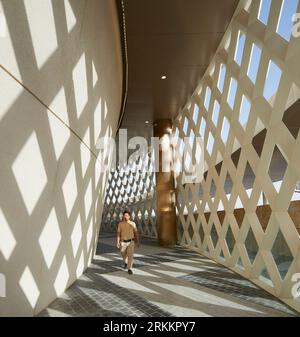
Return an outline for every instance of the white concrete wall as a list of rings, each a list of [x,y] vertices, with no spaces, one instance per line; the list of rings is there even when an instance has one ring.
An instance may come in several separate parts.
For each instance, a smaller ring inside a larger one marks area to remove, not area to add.
[[[97,240],[104,198],[106,175],[99,172],[96,165],[98,153],[95,144],[99,136],[115,134],[121,105],[122,87],[122,65],[119,30],[114,0],[0,0],[0,272],[5,278],[5,292],[1,291],[7,297],[0,297],[0,316],[17,315],[31,316],[41,311],[79,277],[91,261]]]

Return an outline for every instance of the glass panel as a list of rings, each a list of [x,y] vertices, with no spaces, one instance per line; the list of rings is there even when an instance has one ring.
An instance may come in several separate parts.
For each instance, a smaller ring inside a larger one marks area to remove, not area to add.
[[[207,86],[205,97],[204,105],[207,111],[208,111],[209,107],[210,100],[211,96],[211,89],[208,87]]]
[[[197,104],[194,105],[193,120],[195,124],[197,124],[199,111],[199,108]]]
[[[238,149],[238,150],[234,152],[231,156],[232,161],[235,167],[237,168],[238,166],[238,164],[241,152],[241,149]]]
[[[292,196],[290,205],[288,211],[289,215],[291,218],[295,226],[295,227],[299,234],[300,234],[300,182],[299,180],[296,184],[294,192]]]
[[[189,172],[191,161],[191,157],[189,153],[186,153],[185,156],[184,161],[185,159],[184,163],[184,167],[187,172]]]
[[[234,215],[237,223],[239,227],[240,229],[241,227],[245,216],[245,212],[244,208],[235,208],[233,212]]]
[[[282,279],[284,279],[293,260],[293,257],[284,237],[280,230],[279,230],[271,252],[276,263],[277,267]]]
[[[217,126],[219,116],[220,106],[217,100],[215,100],[214,105],[212,117],[212,120],[215,126]]]
[[[263,230],[265,231],[268,225],[272,212],[270,205],[266,204],[262,205],[257,206],[256,210],[256,214],[258,218]]]
[[[278,183],[279,182],[280,186],[286,171],[288,165],[286,161],[281,152],[277,146],[275,146],[271,160],[268,172],[269,175],[277,192],[279,192],[280,187]]]
[[[180,140],[179,151],[180,155],[183,156],[184,146],[184,142],[182,139]]]
[[[235,55],[234,59],[238,65],[241,65],[242,61],[244,48],[245,44],[246,36],[240,30],[238,33],[238,36],[236,48]]]
[[[237,81],[233,78],[231,78],[229,90],[227,100],[228,103],[231,108],[232,109],[233,109],[236,95],[237,89]]]
[[[230,125],[227,118],[225,117],[224,116],[223,122],[221,134],[221,137],[224,143],[225,145],[226,143],[227,142],[230,128]]]
[[[222,167],[223,162],[222,161],[216,165],[215,168],[218,174],[219,175],[220,175]]]
[[[271,7],[272,0],[261,0],[260,5],[258,16],[258,19],[266,25],[267,25],[270,11],[270,7]]]
[[[255,84],[259,67],[261,55],[261,50],[257,45],[253,43],[251,53],[249,65],[248,69],[247,74],[251,81]]]
[[[286,110],[283,117],[283,122],[286,126],[294,138],[296,139],[298,135],[300,127],[300,119],[298,116],[300,109],[300,99],[298,99],[295,103]]]
[[[232,231],[230,226],[229,226],[226,236],[226,240],[227,246],[229,250],[230,254],[232,254],[235,244],[235,242],[236,242]]]
[[[231,178],[229,172],[228,172],[225,180],[224,187],[225,193],[230,195],[232,191],[233,185],[232,179]]]
[[[247,163],[243,179],[243,185],[246,191],[247,190],[252,190],[255,179],[255,175],[248,161]]]
[[[217,215],[219,219],[221,225],[222,227],[223,223],[225,216],[225,211],[223,210],[221,210],[217,212]]]
[[[189,140],[189,144],[192,150],[194,142],[195,138],[195,135],[193,130],[191,130]]]
[[[204,118],[205,117],[202,117],[200,129],[200,135],[204,140],[206,126],[206,122]]]
[[[280,83],[282,71],[272,60],[269,62],[269,65],[265,83],[263,95],[268,101],[275,97],[276,94]]]
[[[214,182],[214,180],[213,178],[211,183],[210,190],[210,196],[213,197],[215,196],[216,190],[216,186]]]
[[[250,227],[248,232],[247,237],[245,241],[245,245],[251,264],[254,261],[258,251],[258,247],[257,242],[254,235],[251,227]]]
[[[188,228],[188,231],[190,239],[192,240],[194,232],[192,225],[190,224]]]
[[[277,30],[276,30],[278,34],[284,38],[285,40],[290,41],[292,31],[293,27],[293,17],[297,10],[298,4],[298,0],[283,0],[282,4],[281,11],[278,23]]]
[[[199,233],[201,241],[201,243],[203,243],[204,237],[204,232],[201,224],[199,228]]]
[[[196,144],[195,159],[197,164],[199,164],[203,158],[202,148],[199,143],[197,139]]]
[[[265,129],[262,131],[253,138],[252,143],[253,146],[259,157],[261,156],[262,151],[266,136],[267,130]]]
[[[186,117],[185,118],[183,127],[183,131],[185,135],[187,134],[188,126],[188,121]]]
[[[218,235],[214,224],[213,223],[211,231],[211,235],[210,235],[215,249],[216,246],[218,241]]]
[[[243,95],[241,105],[239,117],[239,121],[242,127],[245,129],[247,124],[251,108],[251,106],[250,101],[245,97],[247,96]]]
[[[264,267],[261,272],[259,278],[261,280],[268,284],[268,285],[273,286],[273,284],[270,277],[268,272],[266,268],[267,267]]]
[[[236,265],[239,269],[244,270],[244,266],[243,265],[240,256],[237,261]]]
[[[213,150],[214,142],[214,138],[212,134],[211,133],[210,131],[207,144],[207,150],[211,156]]]
[[[221,93],[223,92],[225,78],[226,72],[226,68],[224,64],[221,64],[220,66],[220,70],[219,75],[218,82],[217,86]]]

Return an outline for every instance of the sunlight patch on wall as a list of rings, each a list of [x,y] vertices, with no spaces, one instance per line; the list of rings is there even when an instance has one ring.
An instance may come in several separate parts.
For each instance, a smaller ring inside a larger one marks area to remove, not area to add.
[[[101,165],[98,160],[95,163],[95,187],[97,187],[100,181],[100,178],[102,178],[101,180],[101,184],[103,184],[103,176],[104,176],[102,171],[101,169]]]
[[[83,138],[83,143],[80,144],[81,161],[82,169],[82,177],[84,178],[85,175],[87,171],[88,167],[90,163],[91,157],[91,153],[88,147],[86,146],[90,147],[90,136],[89,132],[90,128],[88,127]]]
[[[2,38],[6,37],[7,31],[7,25],[5,15],[4,15],[1,3],[0,4],[0,38]]]
[[[40,292],[38,288],[34,278],[28,266],[27,265],[23,273],[19,282],[19,284],[24,293],[32,308],[34,308],[40,295]]]
[[[68,218],[69,217],[74,205],[78,193],[77,188],[76,175],[74,162],[73,162],[70,168],[62,186],[66,208]]]
[[[68,31],[70,33],[75,26],[77,22],[76,17],[72,8],[69,0],[66,0],[64,1],[65,5],[66,19]]]
[[[50,109],[54,111],[67,125],[70,125],[69,121],[68,110],[66,99],[66,96],[64,87],[61,87],[60,89],[54,98],[50,105]]]
[[[93,223],[93,219],[91,219],[90,222],[86,237],[87,252],[89,250],[92,242],[93,234],[93,230],[94,228]]]
[[[77,278],[79,278],[82,274],[84,270],[84,254],[82,250],[79,261],[77,266],[76,273]]]
[[[52,208],[51,212],[46,222],[42,232],[39,238],[39,244],[41,248],[44,258],[48,268],[50,269],[51,266],[55,257],[59,245],[61,240],[61,234],[58,221],[55,210],[56,209]]]
[[[32,132],[30,136],[19,153],[14,162],[12,166],[12,169],[27,210],[30,215],[34,209],[41,195],[43,190],[47,183],[47,178],[40,149],[37,138],[36,133]]]
[[[63,152],[66,145],[70,137],[70,130],[62,124],[60,120],[51,114],[48,115],[48,116],[52,138],[55,154],[56,159],[58,160]]]
[[[92,62],[92,73],[93,83],[93,87],[94,89],[98,81],[98,74],[95,67],[93,60]]]
[[[102,123],[101,124],[102,116],[102,99],[100,98],[98,103],[94,112],[94,144],[96,144],[101,131]]]
[[[71,239],[73,254],[74,258],[76,257],[80,244],[82,236],[81,222],[80,215],[77,216],[76,222],[71,235]]]
[[[46,62],[53,53],[57,49],[58,45],[56,34],[55,20],[54,20],[52,4],[50,1],[39,1],[25,0],[24,4],[26,12],[33,45],[37,64],[38,68],[41,69]]]
[[[16,245],[16,240],[4,215],[1,208],[0,209],[0,251],[3,255],[6,260],[8,261]]]
[[[85,214],[86,218],[88,218],[92,205],[93,198],[92,189],[92,181],[90,180],[88,187],[86,191],[84,199],[85,209]]]
[[[86,68],[86,61],[85,54],[82,54],[82,55],[73,70],[73,74],[74,92],[76,107],[77,118],[79,119],[88,101],[87,79]]]
[[[1,101],[0,118],[0,122],[3,118],[11,108],[16,101],[17,101],[23,90],[23,87],[19,85],[11,78],[1,69],[0,70],[0,93]],[[1,48],[2,50],[2,46],[1,44]]]
[[[66,259],[66,257],[64,256],[55,281],[54,284],[54,286],[57,296],[61,295],[64,291],[68,283],[69,275],[68,267]]]

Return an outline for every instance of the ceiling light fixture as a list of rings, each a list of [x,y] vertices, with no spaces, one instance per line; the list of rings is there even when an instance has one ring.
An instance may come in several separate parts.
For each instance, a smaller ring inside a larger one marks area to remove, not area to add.
[[[162,77],[161,75],[161,79],[164,80],[167,78],[164,74]]]
[[[145,124],[149,124],[149,121],[147,120],[146,119]]]

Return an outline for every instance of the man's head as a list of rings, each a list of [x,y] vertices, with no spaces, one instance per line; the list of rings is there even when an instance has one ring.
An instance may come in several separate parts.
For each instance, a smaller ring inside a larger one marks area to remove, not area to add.
[[[123,212],[123,218],[126,222],[127,221],[130,219],[130,212],[126,210]]]

